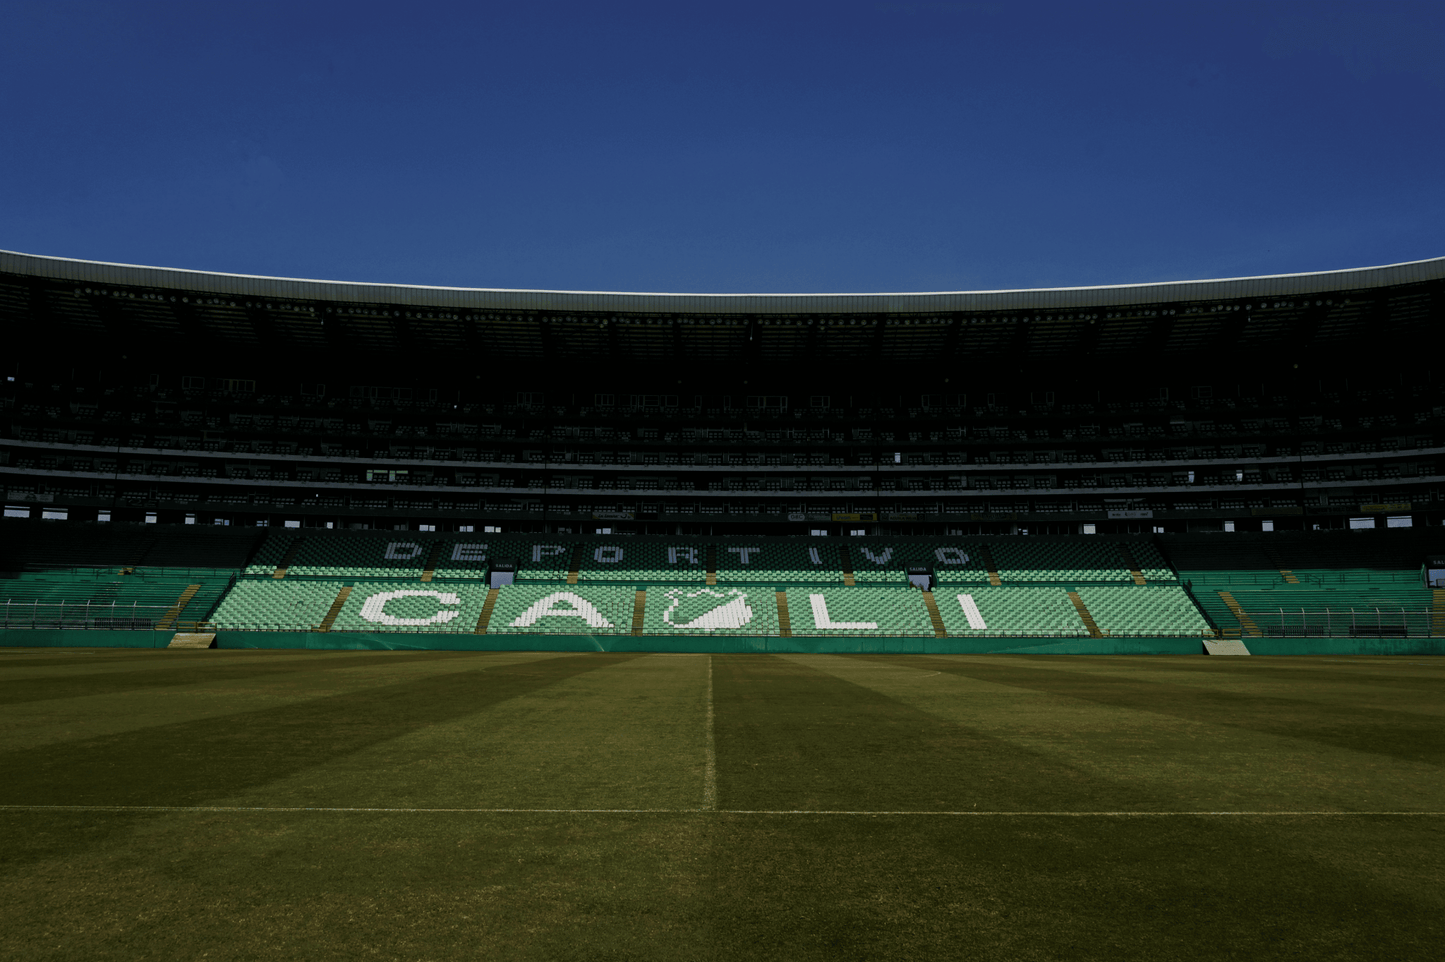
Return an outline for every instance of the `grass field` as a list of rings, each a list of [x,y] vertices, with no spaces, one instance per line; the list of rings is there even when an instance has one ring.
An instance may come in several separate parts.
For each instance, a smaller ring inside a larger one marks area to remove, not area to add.
[[[0,958],[9,959],[1436,959],[1445,943],[1445,659],[583,654],[9,649],[0,655]]]

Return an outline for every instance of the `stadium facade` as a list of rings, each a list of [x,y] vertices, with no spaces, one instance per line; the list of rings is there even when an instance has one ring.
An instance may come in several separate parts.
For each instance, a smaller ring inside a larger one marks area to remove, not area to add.
[[[435,576],[438,559],[490,579],[492,563],[456,547],[476,535],[522,538],[507,549],[524,570],[540,544],[558,549],[544,580],[587,581],[581,539],[637,539],[655,581],[682,557],[712,590],[726,578],[728,538],[776,539],[783,572],[802,564],[803,539],[832,538],[848,583],[891,545],[917,544],[883,564],[892,575],[966,556],[993,588],[1006,564],[981,563],[991,539],[1049,539],[1057,563],[1014,561],[1080,577],[1083,537],[1120,539],[1129,576],[1180,585],[1179,565],[1153,551],[1158,539],[1224,534],[1303,537],[1349,530],[1438,528],[1445,514],[1445,394],[1435,372],[1445,311],[1445,259],[1320,273],[1084,288],[914,294],[722,295],[487,290],[283,279],[110,264],[0,252],[0,311],[12,348],[5,363],[0,468],[8,519],[268,529],[268,571],[287,568],[285,533],[415,532],[354,569],[317,561],[317,574],[335,577],[399,560]],[[802,593],[818,625],[863,623],[827,613]],[[965,630],[978,613],[959,603]],[[1408,550],[1391,564],[1415,567]]]
[[[1445,258],[1359,270],[1213,281],[1068,289],[901,295],[665,295],[451,289],[290,280],[117,265],[0,253],[0,314],[15,349],[5,367],[0,470],[10,508],[111,519],[353,526],[496,524],[583,533],[598,520],[643,532],[703,531],[929,533],[1128,531],[1339,527],[1408,516],[1413,524],[1440,523],[1445,482],[1445,402],[1435,369],[1445,317]]]

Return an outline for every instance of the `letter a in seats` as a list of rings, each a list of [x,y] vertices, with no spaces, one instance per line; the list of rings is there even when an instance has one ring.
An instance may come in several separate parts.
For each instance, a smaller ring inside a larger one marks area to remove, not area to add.
[[[561,618],[579,618],[592,628],[609,628],[613,626],[591,602],[574,593],[565,591],[550,594],[538,600],[512,622],[510,627],[529,627],[535,625],[542,617]]]

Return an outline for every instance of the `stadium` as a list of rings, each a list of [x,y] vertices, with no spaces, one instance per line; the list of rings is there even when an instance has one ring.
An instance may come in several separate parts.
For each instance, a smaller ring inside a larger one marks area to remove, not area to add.
[[[933,958],[1431,958],[1438,952],[1442,745],[1436,656],[1445,652],[1445,386],[1434,380],[1445,302],[1445,258],[1345,271],[1107,287],[916,294],[700,295],[466,289],[268,278],[0,253],[0,319],[12,336],[0,403],[3,784],[5,957],[754,959]]]
[[[1444,399],[1429,349],[1441,322],[1445,259],[1316,274],[1082,289],[898,295],[680,295],[443,289],[260,278],[0,254],[5,325],[37,333],[42,350],[13,355],[4,386],[6,643],[160,646],[293,647],[691,651],[1439,653],[1445,631]]]

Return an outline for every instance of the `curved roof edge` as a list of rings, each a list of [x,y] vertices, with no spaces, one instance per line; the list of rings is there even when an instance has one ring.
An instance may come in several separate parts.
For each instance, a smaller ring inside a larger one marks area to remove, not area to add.
[[[454,309],[719,314],[876,313],[914,313],[1084,308],[1181,301],[1287,296],[1377,288],[1445,279],[1445,257],[1379,266],[1331,271],[1219,279],[1104,286],[965,292],[845,294],[688,294],[513,290],[311,280],[161,268],[34,255],[0,250],[0,272],[93,284],[110,284],[264,298],[423,306]]]

